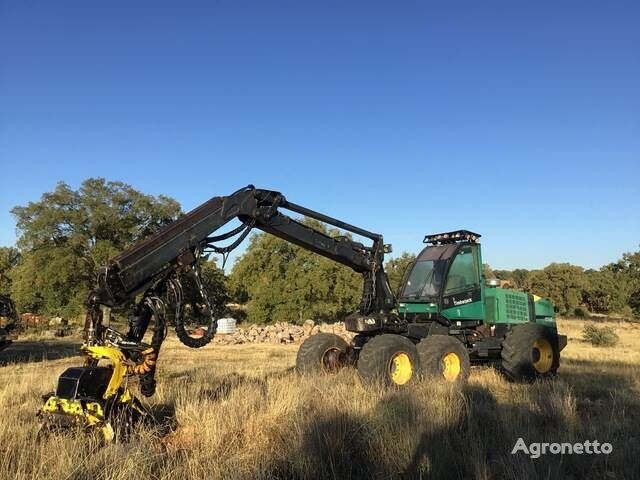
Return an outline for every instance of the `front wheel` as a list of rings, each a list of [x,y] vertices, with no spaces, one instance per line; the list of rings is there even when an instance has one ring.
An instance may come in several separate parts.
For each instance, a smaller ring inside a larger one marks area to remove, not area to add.
[[[381,334],[371,339],[363,346],[358,359],[357,368],[360,375],[363,380],[370,383],[378,383],[388,386],[403,386],[415,380],[420,367],[420,361],[415,345],[408,339],[399,335],[391,334]]]
[[[300,347],[297,354],[296,365],[297,370],[302,373],[319,372],[336,372],[345,365],[348,346],[345,340],[341,337],[337,335],[329,333],[318,333],[311,336],[304,341]]]

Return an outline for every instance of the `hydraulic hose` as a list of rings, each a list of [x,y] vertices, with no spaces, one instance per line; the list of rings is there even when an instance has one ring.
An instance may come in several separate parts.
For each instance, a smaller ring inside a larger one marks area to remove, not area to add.
[[[143,357],[141,362],[134,365],[130,365],[127,369],[127,372],[132,375],[140,375],[140,391],[144,396],[149,397],[155,393],[156,384],[155,377],[156,364],[158,356],[158,352],[152,346],[141,352]]]
[[[127,373],[135,375],[142,375],[150,373],[154,371],[155,369],[157,358],[157,353],[153,347],[149,347],[149,348],[141,352],[143,358],[141,362],[134,365],[130,365],[127,370]]]

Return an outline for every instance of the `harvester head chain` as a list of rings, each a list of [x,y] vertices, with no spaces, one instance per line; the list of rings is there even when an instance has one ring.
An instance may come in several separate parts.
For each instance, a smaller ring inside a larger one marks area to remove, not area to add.
[[[201,275],[199,263],[196,263],[191,270],[193,276],[201,298],[206,306],[209,318],[209,324],[203,335],[196,337],[192,337],[185,324],[184,311],[179,312],[175,319],[175,331],[180,341],[185,345],[191,348],[200,348],[210,343],[214,336],[217,330],[217,313],[214,309],[203,283]]]

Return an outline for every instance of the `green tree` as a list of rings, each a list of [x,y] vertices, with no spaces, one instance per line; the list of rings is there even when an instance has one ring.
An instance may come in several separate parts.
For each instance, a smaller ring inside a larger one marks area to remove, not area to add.
[[[606,267],[619,275],[620,282],[624,287],[628,294],[628,298],[626,299],[626,303],[631,309],[634,315],[640,319],[640,251],[632,253],[627,253],[623,254],[623,258],[619,261]]]
[[[160,227],[177,218],[180,212],[180,205],[174,200],[162,195],[157,197],[141,193],[125,183],[107,181],[101,178],[91,178],[84,181],[78,190],[74,190],[64,183],[59,183],[53,192],[44,193],[39,201],[13,208],[12,213],[16,217],[19,236],[17,244],[22,254],[21,262],[13,269],[11,292],[21,310],[69,316],[80,314],[87,295],[93,285],[98,267],[133,243],[148,236]]]
[[[483,275],[485,279],[485,280],[490,279],[498,278],[496,274],[492,269],[489,264],[484,263],[486,264],[483,264]]]
[[[230,299],[227,288],[227,280],[222,269],[218,267],[215,259],[205,260],[201,259],[200,265],[202,282],[208,297],[215,311],[219,314],[223,314],[225,310],[225,305]],[[192,315],[199,319],[205,319],[208,315],[202,298],[192,275],[185,275],[181,281],[184,289],[184,303],[189,315]]]
[[[388,260],[385,264],[385,269],[392,291],[396,294],[401,286],[402,281],[408,268],[416,259],[416,255],[411,253],[403,252],[399,257]]]
[[[628,276],[623,272],[617,271],[609,266],[606,266],[597,271],[591,270],[586,272],[587,284],[585,291],[583,293],[583,301],[591,311],[605,314],[622,312],[629,301],[632,291]]]
[[[587,287],[587,283],[583,268],[566,263],[553,263],[541,270],[533,271],[528,274],[525,290],[544,297],[550,298],[558,312],[562,314],[572,314],[576,308],[580,305],[584,291]]]
[[[249,246],[245,252],[235,263],[229,278],[229,288],[234,299],[239,302],[246,302],[248,321],[267,323],[281,321],[301,322],[308,318],[327,321],[339,320],[356,309],[361,297],[362,277],[346,267],[288,242],[267,234],[256,234],[251,237]],[[329,230],[321,223],[307,219],[303,222],[329,235],[339,235],[337,230]]]
[[[13,269],[18,263],[20,259],[20,255],[19,250],[13,247],[0,247],[0,294],[9,295],[10,293],[12,280],[11,279]]]
[[[514,288],[523,290],[527,287],[527,283],[529,275],[529,270],[523,269],[517,269],[513,270],[494,270],[493,272],[496,278],[500,280],[509,282],[513,289]]]

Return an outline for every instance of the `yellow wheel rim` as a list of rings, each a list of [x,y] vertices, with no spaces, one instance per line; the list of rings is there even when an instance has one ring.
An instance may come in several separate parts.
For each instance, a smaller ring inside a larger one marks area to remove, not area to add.
[[[535,341],[533,345],[532,352],[533,365],[537,372],[542,373],[546,373],[551,370],[553,363],[553,348],[548,340],[542,338]]]
[[[442,360],[443,366],[443,371],[442,373],[446,381],[453,382],[458,378],[461,370],[461,364],[460,359],[458,355],[452,352],[445,354]]]
[[[410,357],[405,353],[397,353],[392,358],[390,364],[390,375],[393,383],[399,385],[404,385],[411,379],[413,372],[413,366]]]

